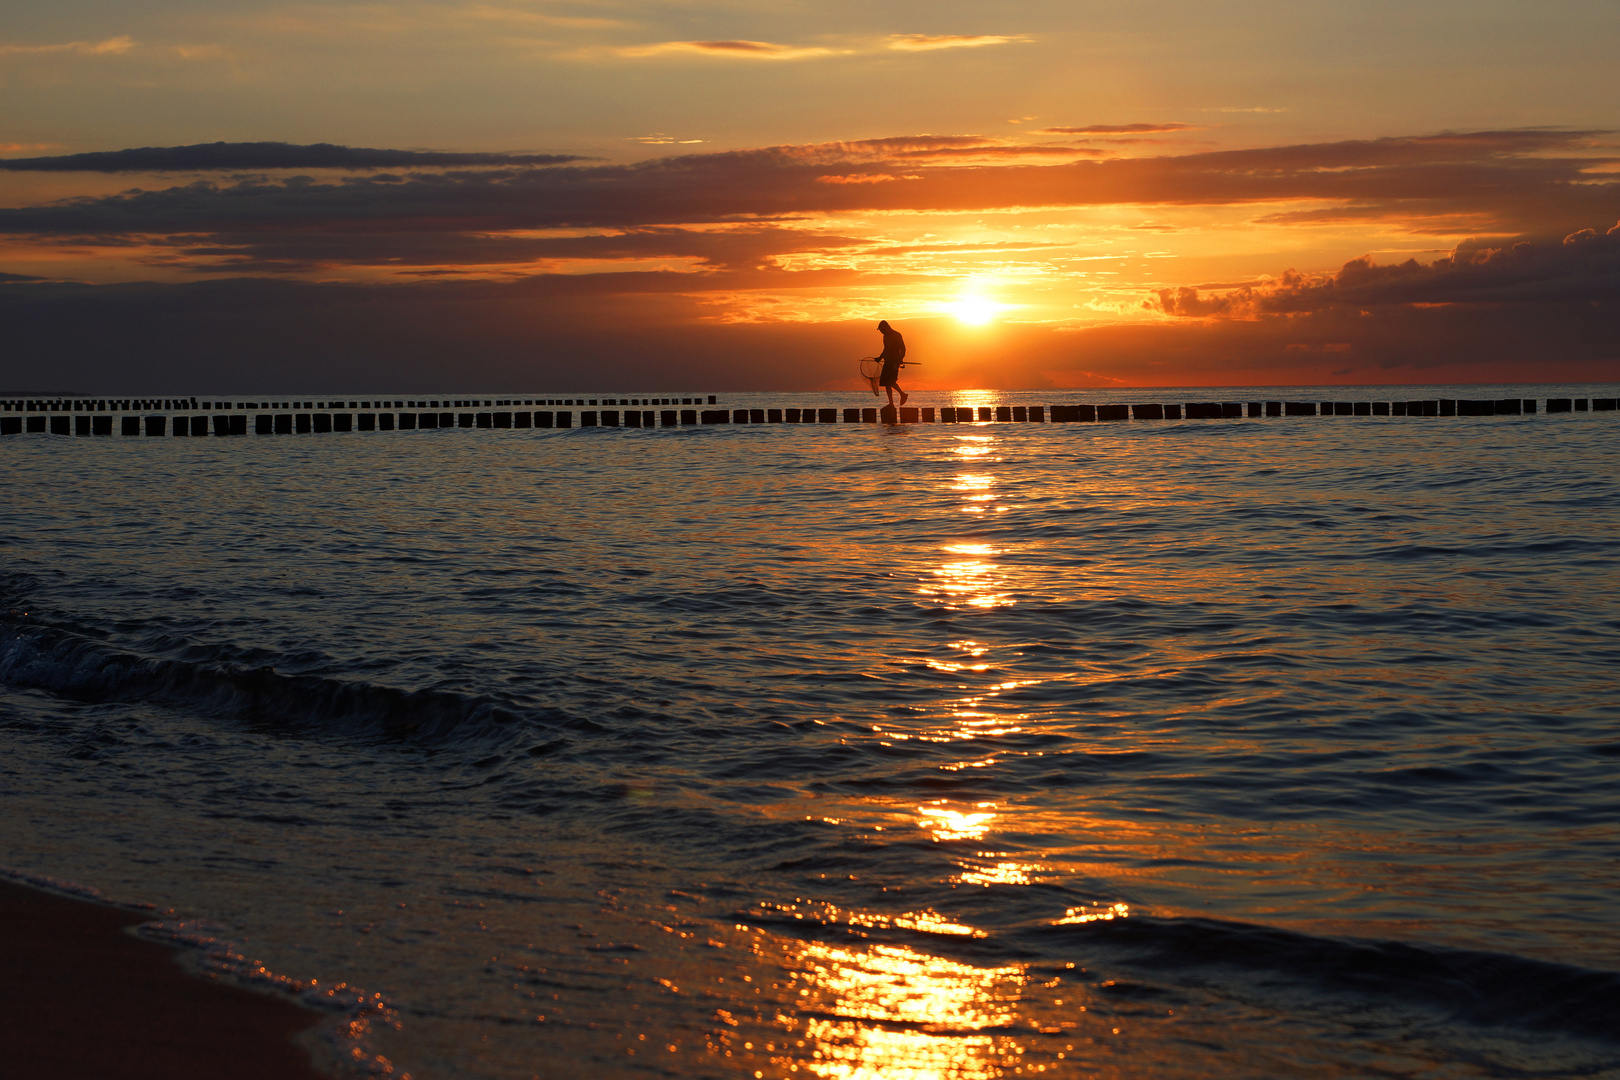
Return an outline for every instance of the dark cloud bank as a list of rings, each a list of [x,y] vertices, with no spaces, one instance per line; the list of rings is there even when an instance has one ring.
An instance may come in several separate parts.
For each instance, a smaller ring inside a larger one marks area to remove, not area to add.
[[[1226,204],[1315,199],[1339,208],[1314,213],[1388,217],[1419,229],[1424,221],[1483,221],[1482,238],[1429,265],[1353,261],[1331,276],[1292,275],[1233,288],[1168,290],[1144,301],[1167,318],[1157,323],[1076,330],[1014,325],[971,337],[919,319],[907,333],[943,373],[986,386],[1513,381],[1615,378],[1619,367],[1620,183],[1593,169],[1592,132],[1505,131],[1060,164],[933,167],[988,140],[922,137],[689,156],[623,166],[499,164],[483,169],[281,182],[208,183],[0,211],[0,232],[37,244],[139,244],[217,281],[99,286],[20,279],[0,280],[0,315],[8,342],[0,383],[36,378],[98,390],[303,388],[433,390],[457,387],[794,389],[822,387],[846,376],[847,360],[871,345],[866,325],[713,322],[717,297],[734,292],[906,281],[840,271],[786,272],[774,260],[787,252],[842,249],[866,242],[819,232],[801,219],[812,213],[893,209],[960,210],[1123,203]],[[558,258],[646,258],[689,258],[697,272],[535,274],[524,268],[506,282],[455,279],[459,269]],[[395,284],[326,284],[275,276],[357,264],[394,266]],[[605,232],[581,237],[518,237],[503,232],[565,227]],[[729,234],[695,227],[732,222]]]
[[[246,171],[292,169],[363,169],[523,165],[537,167],[586,160],[575,155],[531,155],[496,153],[464,153],[356,148],[327,144],[296,145],[278,142],[234,143],[218,142],[175,147],[152,147],[48,157],[0,160],[0,170],[54,172],[104,172]]]
[[[1007,149],[970,137],[917,137],[672,157],[638,164],[465,170],[460,172],[351,177],[336,183],[314,183],[304,178],[187,186],[0,211],[0,232],[41,237],[317,228],[337,233],[393,223],[414,230],[463,231],[557,228],[619,228],[882,210],[967,211],[1028,206],[1079,207],[1127,203],[1198,205],[1314,200],[1339,202],[1346,216],[1490,218],[1506,233],[1568,231],[1571,214],[1595,222],[1620,218],[1620,183],[1589,171],[1600,159],[1573,151],[1596,132],[1507,131],[1050,164],[932,167],[964,153]],[[851,174],[888,183],[827,183]]]
[[[1588,227],[1559,239],[1525,240],[1494,247],[1476,241],[1460,245],[1452,255],[1423,265],[1412,258],[1403,263],[1380,265],[1365,257],[1348,262],[1334,275],[1318,277],[1290,273],[1275,282],[1246,286],[1207,296],[1194,287],[1159,291],[1156,307],[1171,315],[1202,318],[1216,316],[1252,318],[1269,315],[1294,315],[1338,307],[1361,310],[1399,305],[1606,305],[1620,297],[1620,226],[1619,222],[1602,234]]]

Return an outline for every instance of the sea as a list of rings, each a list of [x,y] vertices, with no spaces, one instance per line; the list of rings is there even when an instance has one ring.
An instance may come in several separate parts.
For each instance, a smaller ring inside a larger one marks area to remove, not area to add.
[[[721,425],[662,429],[440,430],[207,439],[8,436],[0,441],[0,863],[9,878],[140,907],[192,967],[326,1008],[311,1051],[335,1075],[506,1080],[665,1077],[770,1080],[985,1080],[989,1078],[1620,1077],[1620,412],[1478,417],[1353,416],[1100,423]],[[919,394],[916,405],[1620,396],[1609,386],[1320,387]],[[870,396],[720,393],[720,407],[871,407]]]

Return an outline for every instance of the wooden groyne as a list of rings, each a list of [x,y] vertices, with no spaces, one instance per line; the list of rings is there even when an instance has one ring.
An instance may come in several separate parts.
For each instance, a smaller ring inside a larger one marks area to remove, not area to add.
[[[544,429],[582,427],[667,428],[722,424],[1094,423],[1124,421],[1254,419],[1300,417],[1455,417],[1617,411],[1616,398],[1573,398],[1473,400],[1437,399],[1398,401],[1270,401],[1182,403],[1134,403],[878,408],[795,407],[771,408],[701,408],[719,403],[713,394],[679,398],[583,399],[571,398],[386,400],[222,401],[187,398],[115,399],[7,399],[0,402],[0,435],[43,433],[67,436],[188,436],[282,435],[441,429]]]

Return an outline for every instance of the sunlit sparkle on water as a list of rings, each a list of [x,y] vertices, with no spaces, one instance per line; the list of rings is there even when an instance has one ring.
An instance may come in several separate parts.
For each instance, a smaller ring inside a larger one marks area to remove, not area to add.
[[[1011,1037],[994,1035],[994,1030],[1012,1025],[1025,976],[1020,966],[986,968],[956,963],[904,946],[880,946],[862,950],[812,945],[801,953],[802,970],[794,981],[809,1019],[783,1016],[782,1025],[803,1040],[794,1040],[793,1051],[776,1059],[779,1065],[799,1066],[813,1075],[846,1080],[900,1077],[910,1080],[981,1080],[1002,1075],[1001,1067],[1017,1056]]]

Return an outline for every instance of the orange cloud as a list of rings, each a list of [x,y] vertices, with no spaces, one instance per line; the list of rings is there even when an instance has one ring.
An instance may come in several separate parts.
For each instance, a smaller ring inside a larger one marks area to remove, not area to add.
[[[640,46],[623,47],[612,51],[618,55],[628,57],[642,57],[675,53],[763,60],[792,60],[833,55],[833,50],[820,47],[799,47],[768,42],[738,39],[734,40],[672,41]]]
[[[0,45],[0,56],[11,55],[30,55],[69,54],[85,56],[100,56],[121,55],[135,48],[136,44],[130,36],[122,35],[97,42],[85,41],[35,45]]]
[[[1032,39],[1023,35],[943,35],[906,34],[889,36],[888,48],[905,51],[929,51],[954,48],[974,47],[1027,42]]]
[[[1040,130],[1041,134],[1094,135],[1165,133],[1189,130],[1199,130],[1199,126],[1185,123],[1133,123],[1120,125],[1091,125],[1080,127],[1053,127]]]
[[[816,182],[831,184],[863,184],[887,182],[900,179],[897,175],[882,173],[858,173],[856,174],[830,175],[823,175],[816,178]]]

